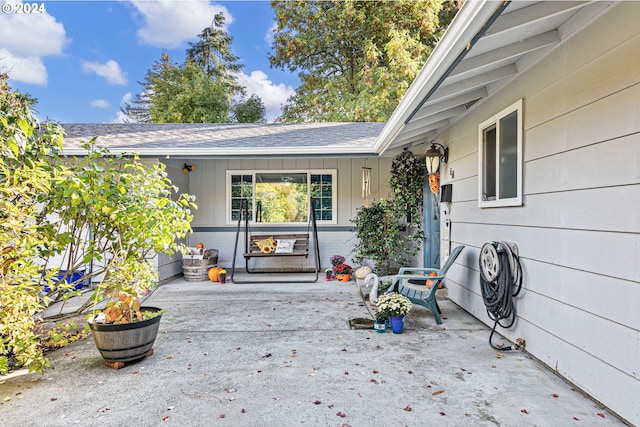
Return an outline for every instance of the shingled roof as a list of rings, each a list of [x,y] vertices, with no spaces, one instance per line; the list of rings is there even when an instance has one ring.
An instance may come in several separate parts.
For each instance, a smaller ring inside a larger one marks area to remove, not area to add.
[[[81,144],[95,136],[99,146],[106,147],[113,152],[135,152],[142,156],[203,157],[238,157],[340,155],[376,155],[374,147],[379,134],[384,127],[384,123],[309,123],[287,124],[137,124],[62,124],[67,136],[64,141],[63,149],[66,154],[74,155],[84,154]]]

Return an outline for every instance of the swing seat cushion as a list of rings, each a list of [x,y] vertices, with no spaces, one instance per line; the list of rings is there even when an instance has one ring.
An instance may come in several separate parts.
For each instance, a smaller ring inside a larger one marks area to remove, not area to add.
[[[303,256],[308,257],[309,251],[309,234],[274,234],[270,235],[251,235],[248,244],[249,251],[243,254],[246,260],[253,257],[292,256]]]

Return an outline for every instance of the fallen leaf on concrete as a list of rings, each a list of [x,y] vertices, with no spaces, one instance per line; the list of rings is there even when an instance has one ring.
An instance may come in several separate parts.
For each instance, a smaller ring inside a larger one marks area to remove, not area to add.
[[[598,416],[602,418],[605,418],[605,415],[602,413],[597,413]]]
[[[559,395],[555,393],[551,395],[553,396],[551,397],[558,398],[559,396]]]
[[[529,413],[527,409],[521,409],[521,412],[525,414],[528,414]]]
[[[56,397],[52,397],[51,396],[50,401],[55,401],[58,399]]]
[[[408,412],[412,411],[412,409],[410,405],[407,405],[403,410]]]
[[[503,356],[503,354],[499,352],[496,354],[497,359],[498,358],[502,358]]]
[[[308,375],[308,376],[313,377],[317,376],[316,375],[315,373],[311,373],[309,374]]]
[[[175,357],[176,356],[172,354],[168,356],[167,355],[167,359],[174,359]]]
[[[446,416],[446,413],[441,411],[441,412],[438,413],[442,416]]]
[[[225,388],[224,390],[228,393],[234,393],[238,390],[234,388]]]
[[[98,408],[97,412],[101,412],[103,413],[109,410],[109,408],[107,407],[103,407],[99,409]]]
[[[338,412],[336,415],[342,418],[345,418],[346,416],[347,415],[341,412]]]
[[[344,375],[349,375],[349,373],[350,372],[346,371],[345,370]]]
[[[321,403],[321,401],[317,400],[313,402],[315,405],[320,405]]]
[[[573,419],[577,421],[579,421],[579,418],[578,418],[574,416]]]
[[[496,365],[489,365],[490,368],[496,368]]]
[[[432,393],[432,395],[435,395],[433,396],[441,394],[445,391],[443,390],[439,390]]]
[[[246,413],[246,411],[243,407],[241,410],[241,413]]]
[[[169,419],[169,416],[166,415],[162,417],[162,421],[165,421]]]
[[[267,358],[272,357],[272,354],[270,353],[268,353],[263,356],[261,357],[263,358]]]
[[[223,414],[225,413],[221,414],[220,413],[219,418],[225,418],[225,414]]]
[[[2,401],[7,402],[11,400],[11,397],[7,396],[2,399],[4,400]]]

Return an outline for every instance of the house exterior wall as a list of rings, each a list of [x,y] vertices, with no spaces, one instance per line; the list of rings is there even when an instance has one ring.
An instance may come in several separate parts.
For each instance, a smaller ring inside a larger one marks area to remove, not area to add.
[[[165,281],[182,274],[182,253],[176,253],[169,255],[161,253],[154,260],[158,270],[160,282]],[[189,179],[188,175],[183,173],[182,168],[185,162],[177,160],[169,160],[163,159],[162,161],[165,165],[165,169],[169,178],[173,184],[178,188],[177,194],[188,192]],[[186,238],[177,240],[181,243],[186,243]]]
[[[452,246],[468,245],[448,277],[449,298],[491,327],[480,292],[478,264],[479,249],[485,242],[505,240],[518,243],[524,274],[523,292],[517,298],[518,318],[513,328],[497,330],[510,340],[525,339],[527,351],[634,425],[640,425],[640,270],[640,34],[637,21],[640,11],[639,2],[617,2],[598,21],[563,42],[550,54],[491,97],[476,106],[461,120],[450,127],[440,141],[450,146],[449,162],[442,174],[443,183],[453,183],[453,202],[450,210]],[[523,206],[479,209],[478,201],[478,124],[520,98],[524,103],[524,151]],[[449,176],[449,169],[454,170],[454,179]]]
[[[232,266],[237,223],[226,224],[227,195],[226,182],[226,171],[231,170],[288,170],[333,169],[337,170],[337,223],[329,225],[318,225],[320,259],[322,269],[330,267],[329,257],[335,254],[343,254],[353,266],[354,228],[350,220],[354,217],[358,208],[363,206],[362,189],[362,167],[370,167],[372,180],[370,201],[390,196],[388,184],[392,158],[333,158],[227,159],[209,159],[191,160],[186,163],[197,165],[197,170],[188,174],[189,183],[188,192],[195,195],[197,207],[192,225],[194,232],[188,238],[188,246],[201,241],[206,248],[215,248],[219,250],[218,265],[227,268]],[[271,269],[286,268],[311,268],[315,265],[311,256],[309,258],[299,257],[256,259],[251,260],[251,266],[256,269],[265,268]],[[306,232],[308,228],[306,224],[302,226],[276,225],[252,225],[250,227],[252,233],[271,233],[287,231]],[[240,238],[235,263],[237,268],[244,269],[245,263],[243,256],[243,228],[241,228]]]

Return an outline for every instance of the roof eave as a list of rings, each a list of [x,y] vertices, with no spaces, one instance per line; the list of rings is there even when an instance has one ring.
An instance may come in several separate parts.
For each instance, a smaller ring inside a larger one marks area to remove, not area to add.
[[[420,72],[403,97],[378,137],[374,146],[375,152],[381,155],[388,149],[407,122],[426,100],[429,94],[434,92],[447,75],[451,72],[462,55],[473,47],[472,43],[488,26],[499,14],[509,2],[505,1],[475,0],[467,0],[458,12],[443,36],[434,49]]]
[[[108,150],[114,154],[135,154],[141,157],[172,158],[234,158],[239,157],[246,158],[251,157],[255,158],[264,157],[337,157],[378,156],[370,146],[364,147],[283,147],[272,148],[258,151],[255,147],[243,148],[187,148],[136,148],[138,149],[112,147]],[[69,156],[87,156],[87,151],[82,148],[66,148],[62,154]]]

